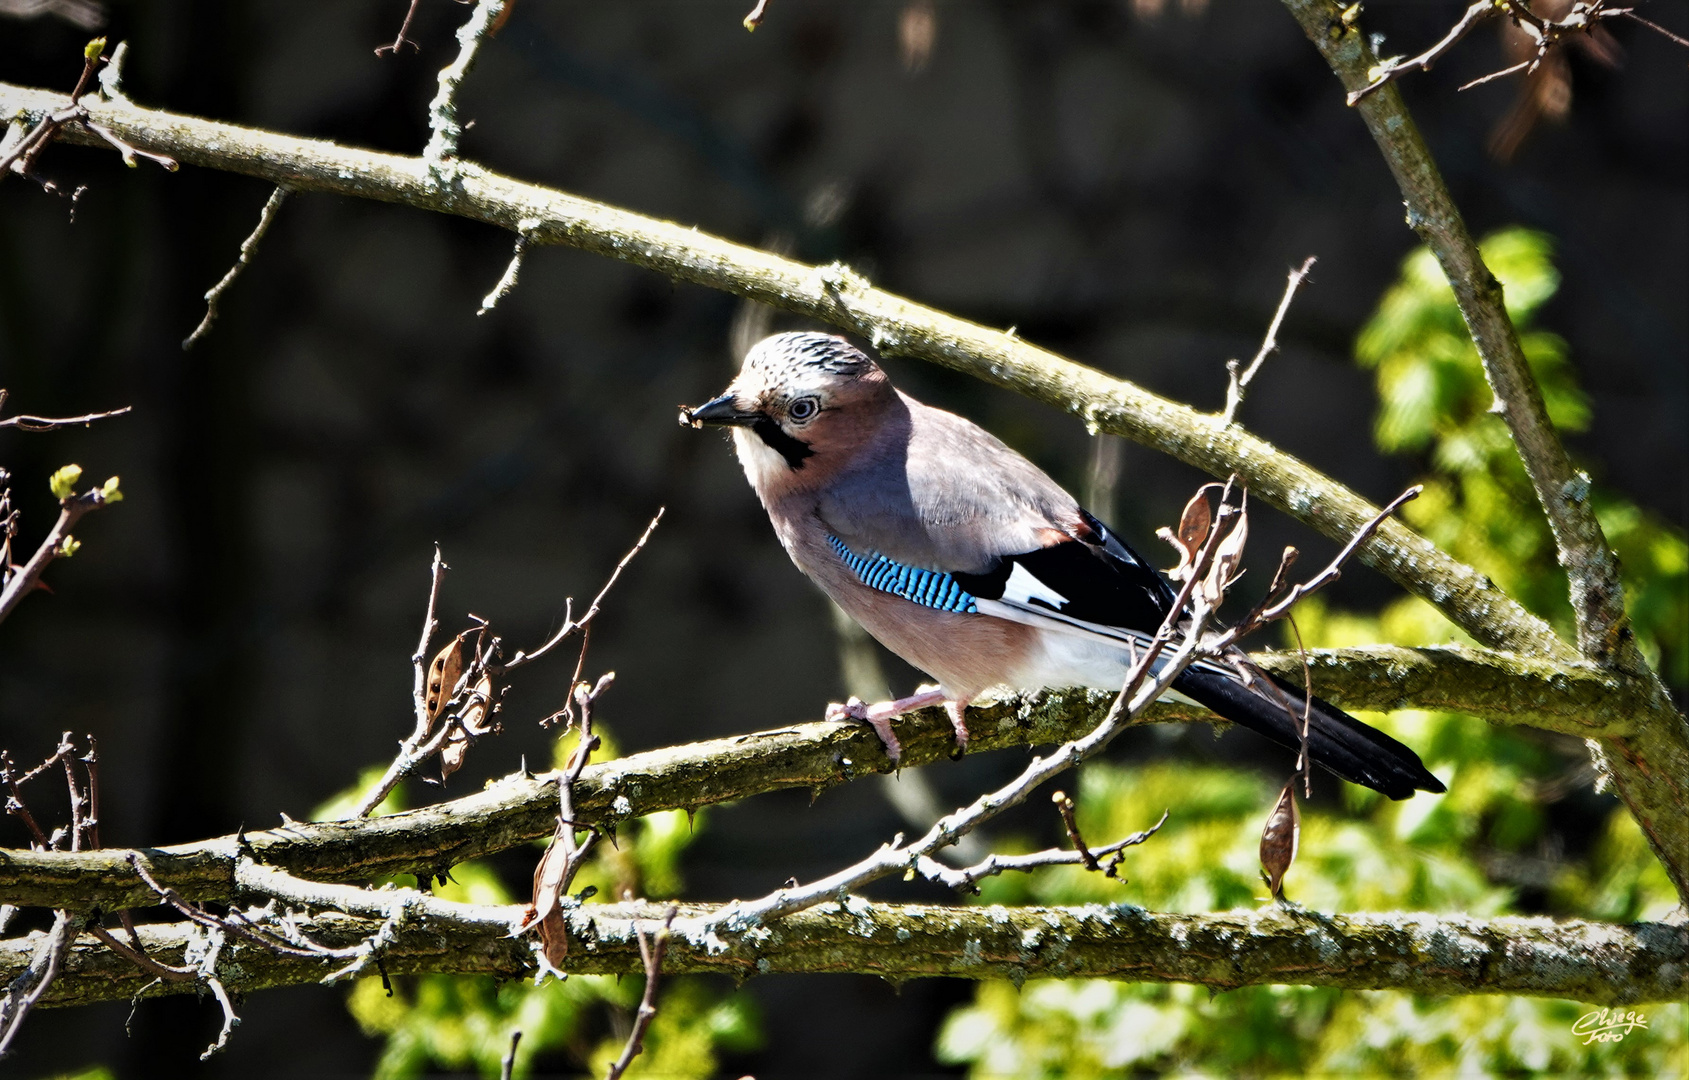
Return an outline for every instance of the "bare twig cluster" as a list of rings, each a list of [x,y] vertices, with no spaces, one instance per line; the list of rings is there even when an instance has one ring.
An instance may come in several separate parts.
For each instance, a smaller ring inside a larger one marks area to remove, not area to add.
[[[1599,32],[1601,22],[1623,17],[1635,21],[1687,48],[1689,41],[1636,14],[1633,8],[1611,6],[1607,0],[1584,0],[1564,5],[1564,14],[1557,18],[1538,13],[1528,0],[1474,0],[1443,38],[1422,53],[1412,57],[1383,59],[1369,72],[1370,82],[1346,95],[1348,104],[1353,105],[1388,83],[1415,71],[1425,72],[1461,42],[1474,27],[1493,18],[1505,17],[1532,42],[1529,57],[1463,85],[1458,89],[1465,90],[1517,73],[1533,74],[1553,50],[1572,40]],[[1358,4],[1344,13],[1359,14]]]
[[[122,499],[118,476],[111,477],[101,485],[77,492],[83,469],[73,463],[54,472],[49,484],[61,507],[58,519],[32,555],[22,566],[13,563],[12,546],[20,526],[20,512],[11,506],[10,474],[0,467],[0,621],[4,620],[30,591],[46,587],[40,579],[52,561],[73,555],[81,545],[70,532],[84,515]],[[33,432],[52,431],[74,426],[86,426],[95,421],[129,413],[128,406],[115,410],[65,418],[53,418],[21,414],[0,420],[0,429],[11,428]],[[0,388],[0,409],[4,406],[8,392]]]
[[[520,650],[507,661],[503,659],[503,643],[483,618],[470,614],[472,625],[458,633],[430,659],[429,651],[440,624],[436,616],[439,592],[448,568],[436,546],[430,574],[430,589],[420,641],[412,659],[414,728],[382,776],[359,801],[353,816],[369,816],[403,778],[433,756],[439,755],[442,781],[460,768],[470,746],[479,738],[499,731],[494,719],[503,692],[496,684],[514,670],[540,658],[573,635],[585,633],[601,609],[602,602],[633,558],[643,549],[664,514],[661,507],[633,546],[625,553],[580,619],[574,618],[572,597],[566,601],[564,624],[532,652]],[[570,714],[571,704],[549,719],[554,721]]]
[[[5,812],[20,819],[30,835],[31,849],[43,851],[78,850],[98,846],[97,773],[97,749],[90,737],[87,753],[78,760],[70,733],[65,731],[53,753],[31,769],[20,771],[8,751],[0,750],[0,783],[5,789]],[[6,1056],[25,1018],[47,991],[61,971],[68,948],[86,921],[82,915],[63,908],[54,910],[52,926],[38,942],[25,969],[6,983],[0,997],[0,1059]],[[62,769],[69,793],[70,823],[47,834],[24,802],[23,786],[58,766]],[[0,904],[0,933],[16,917],[17,907]],[[74,762],[82,761],[84,780],[79,784]]]
[[[113,132],[110,128],[93,120],[81,99],[88,90],[97,70],[107,58],[103,54],[106,38],[91,39],[84,51],[84,65],[70,96],[69,104],[42,116],[33,128],[15,138],[12,134],[19,130],[14,126],[0,142],[0,182],[11,172],[36,179],[50,192],[58,190],[51,183],[37,178],[35,172],[36,162],[46,147],[67,124],[76,123],[120,152],[127,166],[134,167],[139,157],[152,161],[169,171],[175,171],[179,166],[173,157],[139,149]],[[112,66],[119,61],[122,50],[121,46],[111,59]],[[109,81],[101,79],[102,86],[115,86],[115,78]]]

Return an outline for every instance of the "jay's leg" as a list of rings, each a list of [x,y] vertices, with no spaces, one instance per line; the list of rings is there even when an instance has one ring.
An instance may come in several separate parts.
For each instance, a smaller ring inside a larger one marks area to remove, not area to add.
[[[971,699],[967,697],[959,697],[945,702],[945,708],[954,728],[957,741],[957,749],[953,757],[960,758],[966,751],[969,738],[964,717],[965,710]]]
[[[826,719],[833,721],[852,720],[868,723],[875,731],[893,763],[897,763],[901,755],[901,748],[889,721],[906,712],[947,701],[947,696],[940,688],[920,691],[906,698],[869,705],[854,697],[843,704],[833,703],[828,706],[825,715]],[[952,722],[959,726],[958,713],[952,713]],[[965,744],[965,732],[962,737]]]

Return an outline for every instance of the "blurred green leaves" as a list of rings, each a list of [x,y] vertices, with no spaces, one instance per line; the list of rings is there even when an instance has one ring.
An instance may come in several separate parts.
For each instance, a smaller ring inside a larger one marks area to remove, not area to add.
[[[1421,248],[1405,259],[1398,282],[1391,287],[1355,344],[1358,362],[1375,371],[1380,403],[1374,431],[1381,451],[1421,456],[1426,467],[1425,494],[1403,510],[1408,521],[1449,553],[1490,575],[1502,588],[1566,633],[1572,622],[1565,580],[1558,571],[1552,538],[1502,419],[1490,412],[1493,398],[1449,287],[1430,251]],[[1591,492],[1599,519],[1623,566],[1628,611],[1641,648],[1670,684],[1682,691],[1689,683],[1689,549],[1683,535],[1631,501],[1597,487]],[[1559,288],[1550,236],[1515,227],[1495,233],[1480,244],[1485,260],[1503,285],[1508,308],[1552,419],[1564,434],[1583,432],[1590,422],[1590,406],[1578,383],[1565,341],[1532,325],[1537,313]]]
[[[1522,997],[1427,998],[1398,993],[1281,986],[1245,988],[1212,996],[1201,987],[1098,981],[1032,981],[1019,990],[1005,983],[982,984],[972,1004],[951,1013],[935,1044],[939,1060],[968,1066],[973,1077],[1149,1075],[1689,1076],[1689,1010],[1680,1004],[1643,1007],[1650,1024],[1615,1043],[1586,1043],[1571,1030],[1588,1005]],[[1665,918],[1677,897],[1632,818],[1611,799],[1595,800],[1581,745],[1535,732],[1498,728],[1468,716],[1407,711],[1362,718],[1415,747],[1450,791],[1397,803],[1318,773],[1315,790],[1341,788],[1341,805],[1317,799],[1304,811],[1300,856],[1285,888],[1291,900],[1322,911],[1401,909],[1491,916],[1520,910],[1614,921]],[[1356,343],[1358,362],[1376,372],[1380,405],[1374,433],[1379,450],[1418,458],[1427,492],[1405,509],[1411,524],[1567,632],[1572,627],[1566,587],[1546,523],[1500,417],[1447,282],[1428,250],[1413,253]],[[998,903],[1124,902],[1161,910],[1200,912],[1267,903],[1257,864],[1257,840],[1279,783],[1256,772],[1165,762],[1137,768],[1089,764],[1079,781],[1079,824],[1093,844],[1124,835],[1172,810],[1160,834],[1128,854],[1118,881],[1068,866],[983,881],[983,901]],[[1633,503],[1597,487],[1591,495],[1624,568],[1629,610],[1640,644],[1674,686],[1689,684],[1689,553],[1682,535]],[[1583,431],[1591,416],[1563,340],[1531,323],[1559,286],[1551,239],[1540,233],[1510,228],[1483,241],[1482,252],[1499,280],[1553,420],[1566,432]],[[1373,614],[1336,612],[1317,598],[1297,610],[1302,636],[1309,647],[1448,642],[1463,636],[1427,603],[1408,596]],[[1568,856],[1551,818],[1597,814],[1593,835]]]

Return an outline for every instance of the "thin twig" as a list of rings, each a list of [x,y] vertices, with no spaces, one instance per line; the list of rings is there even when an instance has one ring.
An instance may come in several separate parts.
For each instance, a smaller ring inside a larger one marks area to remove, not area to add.
[[[1689,49],[1689,40],[1637,14],[1632,9],[1626,9],[1615,13],[1629,18],[1651,29],[1675,43]]]
[[[1077,825],[1074,800],[1063,791],[1058,791],[1052,794],[1052,801],[1057,809],[1065,830],[1081,863],[1087,870],[1100,871],[1101,867],[1096,858],[1084,841]]]
[[[1240,373],[1238,360],[1229,360],[1226,365],[1229,375],[1226,403],[1222,421],[1229,426],[1234,422],[1237,410],[1243,400],[1244,392],[1268,356],[1278,349],[1277,334],[1298,288],[1307,277],[1317,257],[1310,255],[1299,268],[1289,271],[1286,288],[1257,353],[1247,368]]]
[[[547,963],[560,964],[568,949],[566,929],[556,917],[574,879],[601,834],[599,828],[578,822],[573,803],[574,789],[601,739],[592,732],[592,712],[597,699],[613,685],[614,672],[603,674],[592,686],[576,680],[569,694],[578,713],[577,744],[563,773],[558,779],[558,817],[552,840],[535,869],[531,910],[517,934],[539,929]],[[573,834],[578,827],[587,830],[584,840],[577,842]]]
[[[257,224],[240,246],[237,258],[226,273],[205,295],[207,310],[197,327],[182,343],[183,351],[188,350],[209,332],[217,316],[217,305],[223,294],[249,264],[280,207],[293,189],[285,185],[277,185],[262,208]]]
[[[0,158],[0,180],[13,169],[14,163],[21,161],[20,172],[27,174],[41,151],[59,129],[71,119],[79,119],[87,115],[78,103],[101,61],[105,38],[96,38],[84,50],[84,66],[71,93],[69,107],[46,116],[4,156]]]
[[[124,415],[132,411],[132,406],[125,406],[114,410],[85,414],[73,417],[53,418],[22,414],[0,419],[0,429],[12,428],[32,432],[46,432],[74,426],[86,427],[99,420]],[[5,402],[6,391],[0,389],[0,406]]]
[[[519,272],[529,244],[529,234],[542,223],[536,218],[524,218],[519,222],[512,255],[503,273],[491,291],[484,297],[476,314],[482,317],[493,309],[516,285]]]
[[[178,967],[162,963],[134,943],[125,943],[103,927],[91,923],[85,930],[106,945],[114,952],[161,979],[178,980],[192,979],[196,977],[195,969],[188,967]]]
[[[16,767],[8,750],[0,750],[0,782],[7,786],[8,796],[5,806],[6,813],[19,817],[30,833],[36,846],[43,851],[53,849],[56,845],[41,828],[23,801],[22,787],[60,761],[73,750],[68,731],[63,733],[55,751],[39,765],[20,775],[16,774]]]
[[[82,916],[73,916],[63,910],[55,910],[53,925],[37,947],[27,968],[7,985],[5,994],[0,997],[0,1058],[4,1058],[30,1010],[41,998],[59,974],[66,954],[83,922]]]
[[[218,1002],[222,1010],[223,1020],[217,1037],[207,1049],[201,1053],[199,1060],[204,1061],[224,1049],[234,1027],[240,1023],[240,1019],[224,986],[219,978],[209,975],[204,977],[204,982]]]
[[[501,1064],[501,1080],[512,1080],[518,1047],[523,1035],[521,1029],[517,1029],[512,1032],[509,1049]]]
[[[563,624],[547,641],[530,653],[519,650],[512,659],[502,665],[502,671],[507,672],[540,658],[572,634],[586,627],[599,612],[602,601],[616,583],[624,569],[643,548],[666,512],[666,507],[660,507],[638,539],[617,564],[580,620],[573,619],[567,607]]]
[[[1413,485],[1380,510],[1375,518],[1355,534],[1333,560],[1312,579],[1289,590],[1284,597],[1261,612],[1257,623],[1262,624],[1287,616],[1293,607],[1308,595],[1336,581],[1341,575],[1341,569],[1358,548],[1385,520],[1404,504],[1418,497],[1423,491],[1422,485]]]
[[[1080,864],[1114,878],[1125,849],[1142,843],[1158,832],[1170,815],[1165,811],[1157,823],[1111,844],[1096,848],[1081,848],[1077,850],[1049,849],[1040,852],[1018,855],[991,854],[977,864],[963,868],[951,868],[926,855],[917,860],[916,871],[929,880],[962,891],[976,891],[977,883],[984,878],[1012,871],[1023,872],[1050,866]],[[1100,860],[1114,855],[1107,866],[1101,865]]]
[[[399,29],[397,36],[391,44],[375,47],[374,52],[378,57],[386,53],[397,54],[403,45],[410,44],[414,51],[420,51],[419,45],[406,37],[408,31],[420,5],[420,0],[410,0],[408,9]]]
[[[1479,23],[1500,14],[1501,10],[1493,0],[1475,0],[1444,38],[1423,53],[1413,58],[1381,63],[1370,83],[1347,95],[1347,104],[1354,106],[1362,99],[1388,83],[1397,79],[1414,70],[1429,71],[1433,64],[1456,45]]]
[[[679,909],[672,904],[667,911],[661,928],[652,935],[652,939],[648,942],[644,931],[636,925],[635,932],[646,974],[645,986],[632,1029],[620,1055],[607,1071],[606,1080],[620,1080],[631,1063],[643,1050],[644,1037],[657,1012],[655,1001],[663,959],[671,934],[671,927]]]
[[[1538,61],[1534,57],[1472,80],[1458,87],[1457,91],[1465,91],[1521,71],[1534,66]]]
[[[366,817],[384,800],[401,779],[442,744],[449,729],[444,726],[433,741],[428,738],[433,719],[427,700],[429,648],[439,625],[436,615],[439,594],[448,565],[444,563],[440,548],[436,543],[430,570],[430,589],[419,643],[412,657],[414,728],[412,734],[400,744],[400,750],[383,775],[365,794],[353,812],[353,817]],[[446,694],[450,689],[442,687],[441,693]]]
[[[475,9],[456,35],[459,46],[459,53],[452,63],[440,71],[436,94],[429,107],[430,137],[422,155],[432,175],[441,184],[453,184],[457,175],[455,161],[463,128],[458,121],[456,95],[475,62],[479,48],[496,30],[496,25],[506,5],[506,0],[477,0]]]
[[[749,31],[754,32],[762,23],[765,17],[769,0],[756,0],[755,6],[742,20],[744,27]]]
[[[83,516],[106,505],[110,501],[102,488],[94,487],[80,494],[73,494],[61,500],[61,512],[55,524],[25,566],[9,579],[0,595],[0,621],[4,621],[39,580],[49,564],[73,550],[70,531]]]

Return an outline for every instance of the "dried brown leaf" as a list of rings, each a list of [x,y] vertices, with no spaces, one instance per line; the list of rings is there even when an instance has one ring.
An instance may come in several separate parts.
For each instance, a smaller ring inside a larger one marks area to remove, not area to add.
[[[571,845],[563,842],[565,829],[572,829],[571,825],[560,822],[552,840],[535,869],[533,883],[533,912],[527,923],[530,928],[536,924],[549,962],[559,966],[567,954],[567,941],[561,913],[561,895],[564,888]]]
[[[453,730],[440,750],[440,767],[442,780],[448,779],[451,775],[460,769],[465,759],[469,745],[468,736],[461,727],[454,724]]]
[[[1156,535],[1174,547],[1179,557],[1178,565],[1166,572],[1172,580],[1182,582],[1188,577],[1202,547],[1208,538],[1213,520],[1208,497],[1208,488],[1213,485],[1204,485],[1188,502],[1182,513],[1177,535],[1164,528],[1158,530]]]
[[[463,671],[465,646],[467,635],[466,631],[446,644],[434,657],[429,668],[427,684],[426,706],[431,724],[437,721],[452,697]]]
[[[494,701],[494,687],[490,674],[483,673],[473,688],[470,696],[462,711],[461,722],[464,729],[471,734],[478,735],[486,734],[491,730],[485,723],[496,709]]]
[[[1203,591],[1210,605],[1217,605],[1223,598],[1226,591],[1237,578],[1248,536],[1248,519],[1246,510],[1240,510],[1235,524],[1217,545],[1207,577],[1203,583]]]
[[[1285,785],[1275,808],[1267,819],[1262,833],[1259,855],[1272,896],[1282,898],[1283,879],[1294,862],[1298,849],[1300,829],[1300,812],[1295,793],[1295,777]]]

